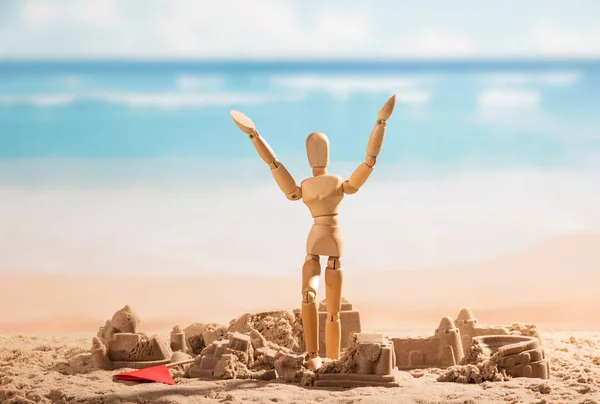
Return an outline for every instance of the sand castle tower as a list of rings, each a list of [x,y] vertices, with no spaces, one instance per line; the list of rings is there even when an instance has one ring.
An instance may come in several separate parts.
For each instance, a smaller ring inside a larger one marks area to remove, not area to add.
[[[111,323],[113,327],[113,333],[138,333],[138,329],[140,322],[139,316],[134,312],[129,305],[127,305],[115,313],[112,318]]]
[[[477,321],[472,312],[469,308],[462,308],[459,313],[458,316],[454,322],[455,326],[459,329],[460,333],[463,350],[470,346],[472,338],[475,336],[475,329]]]
[[[454,322],[456,326],[460,329],[462,325],[463,326],[468,326],[472,328],[474,328],[477,322],[477,321],[472,312],[469,308],[462,308],[458,315],[456,320]]]
[[[464,352],[462,343],[460,330],[455,325],[451,317],[446,316],[441,319],[439,327],[435,330],[434,337],[438,339],[438,361],[441,366],[452,366],[459,363],[464,356]]]
[[[133,311],[129,305],[127,305],[113,314],[111,320],[107,320],[104,326],[100,327],[97,336],[103,344],[108,345],[114,334],[123,333],[128,333],[135,334],[139,333],[140,320],[137,314]]]
[[[460,330],[461,339],[463,350],[465,353],[470,345],[471,345],[473,337],[489,335],[507,335],[511,332],[505,327],[477,327],[477,320],[469,308],[462,308],[454,322],[455,326]]]

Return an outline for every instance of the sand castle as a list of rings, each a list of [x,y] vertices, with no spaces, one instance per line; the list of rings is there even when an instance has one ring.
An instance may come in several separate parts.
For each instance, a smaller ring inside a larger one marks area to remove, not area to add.
[[[535,337],[519,335],[494,335],[475,337],[460,365],[448,368],[437,380],[443,382],[478,383],[485,381],[504,381],[511,377],[522,377],[548,379],[550,372],[549,364],[539,340]]]
[[[431,337],[404,338],[392,338],[397,362],[397,366],[400,370],[435,367],[445,367],[457,365],[464,356],[464,352],[459,329],[455,327],[453,320],[449,317],[443,317],[439,326]]]
[[[533,337],[525,336],[509,335],[511,336],[487,336],[475,337],[474,345],[479,345],[484,355],[488,356],[497,362],[499,367],[505,370],[507,374],[512,377],[525,377],[547,379],[549,376],[549,362],[546,360],[544,351],[538,339]]]
[[[544,353],[540,336],[535,327],[521,327],[517,324],[510,327],[476,327],[477,321],[469,308],[463,308],[454,322],[450,317],[443,317],[439,326],[431,337],[406,338],[392,338],[398,369],[405,370],[424,368],[452,368],[449,373],[440,377],[440,381],[463,381],[463,373],[473,373],[474,369],[466,365],[479,366],[479,373],[483,374],[480,379],[474,379],[470,381],[503,379],[504,375],[512,377],[530,377],[546,379],[549,377],[549,365]],[[518,335],[527,329],[533,335]]]
[[[285,311],[273,311],[253,314],[248,313],[230,322],[228,327],[223,326],[195,324],[193,328],[200,333],[196,339],[202,339],[207,344],[196,357],[193,364],[188,370],[189,377],[198,378],[218,378],[222,379],[237,378],[248,378],[270,380],[279,377],[290,382],[301,382],[303,375],[304,356],[302,352],[304,348],[301,336],[302,332],[298,319],[299,314]],[[190,336],[187,341],[193,341],[194,337]]]
[[[97,336],[92,339],[92,358],[93,364],[96,368],[109,370],[119,368],[130,368],[139,369],[164,364],[171,362],[174,350],[183,352],[185,346],[180,343],[186,339],[179,327],[175,327],[171,335],[171,343],[162,337],[156,336],[149,337],[143,333],[139,332],[140,319],[128,305],[114,314],[111,320],[107,320],[106,324],[98,330]],[[177,355],[179,361],[183,356]]]
[[[182,331],[185,336],[187,351],[191,354],[200,354],[205,347],[214,341],[225,337],[225,333],[226,327],[215,323],[204,324],[200,323],[195,323],[190,325],[183,330]]]
[[[236,331],[227,333],[227,338],[212,341],[195,359],[188,372],[190,378],[216,378],[220,379],[247,378],[266,380],[280,378],[289,383],[300,383],[305,385],[328,386],[380,386],[393,387],[398,385],[392,373],[395,363],[395,356],[392,342],[383,335],[354,333],[350,337],[350,344],[339,361],[327,361],[316,374],[307,368],[305,355],[300,351],[280,346],[268,340],[255,329],[247,330],[243,333]],[[233,322],[228,329],[239,328],[239,324],[248,324],[246,315]],[[263,316],[268,313],[260,313],[256,316]],[[286,328],[282,326],[279,331]]]
[[[400,386],[391,372],[396,365],[396,359],[392,340],[381,334],[353,333],[351,337],[351,343],[340,360],[327,363],[318,371],[314,386],[348,387],[371,386],[394,387]]]
[[[287,382],[326,387],[382,386],[387,387],[398,386],[392,369],[406,370],[428,368],[446,369],[438,381],[477,382],[488,380],[504,380],[508,377],[530,377],[548,379],[549,368],[536,327],[513,326],[507,327],[476,327],[476,320],[469,309],[462,309],[457,318],[443,317],[433,335],[428,337],[405,338],[360,332],[360,316],[349,301],[344,300],[342,313],[347,317],[345,332],[348,336],[340,360],[326,360],[316,372],[309,368],[304,339],[301,310],[247,313],[231,321],[229,325],[195,323],[182,330],[178,325],[171,330],[169,341],[159,337],[148,337],[139,331],[139,319],[128,305],[120,310],[102,327],[92,342],[92,355],[94,366],[101,369],[111,369],[123,367],[141,368],[185,360],[194,363],[187,369],[186,376],[194,378],[215,378],[219,379],[248,378],[264,380],[281,379]],[[186,351],[194,355],[194,360]]]
[[[194,363],[188,371],[188,376],[196,378],[250,378],[266,380],[280,378],[287,382],[321,386],[363,386],[367,385],[392,387],[398,385],[392,373],[395,363],[395,356],[392,341],[382,335],[374,334],[362,334],[354,330],[360,330],[360,318],[350,302],[344,300],[343,311],[349,320],[345,323],[347,328],[343,330],[347,338],[343,357],[338,361],[328,361],[316,374],[307,368],[300,325],[301,319],[300,310],[295,310],[294,315],[284,311],[246,314],[232,321],[228,327],[217,327],[210,331],[203,331],[202,339],[213,337],[209,333],[219,333],[225,337],[212,340],[195,359]],[[208,329],[200,324],[194,324],[196,332]]]
[[[228,378],[245,377],[269,380],[276,378],[276,373],[271,369],[267,369],[258,362],[263,361],[274,367],[274,351],[269,352],[268,359],[264,358],[267,354],[268,349],[260,346],[263,338],[258,338],[252,339],[251,335],[235,332],[229,334],[228,339],[217,340],[208,345],[201,355],[197,356],[193,364],[189,370],[189,376],[193,378]],[[250,370],[254,367],[255,363],[258,365],[254,371]]]

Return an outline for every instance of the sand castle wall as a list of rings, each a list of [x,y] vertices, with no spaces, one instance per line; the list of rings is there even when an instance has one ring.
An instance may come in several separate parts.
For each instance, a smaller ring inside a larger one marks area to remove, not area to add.
[[[453,320],[449,317],[443,317],[439,326],[431,337],[406,338],[392,338],[396,359],[398,369],[409,369],[433,367],[438,367],[442,368],[458,364],[464,355],[460,332],[455,326]]]

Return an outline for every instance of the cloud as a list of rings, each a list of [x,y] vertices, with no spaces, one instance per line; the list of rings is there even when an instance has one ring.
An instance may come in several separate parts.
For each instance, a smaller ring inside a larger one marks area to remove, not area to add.
[[[338,54],[350,55],[353,49],[360,45],[368,46],[370,24],[363,13],[342,9],[333,9],[323,6],[314,7],[308,22],[293,2],[285,2],[274,0],[263,0],[259,2],[243,2],[232,0],[213,2],[187,1],[169,2],[167,10],[162,10],[160,19],[154,22],[161,44],[168,48],[174,57],[257,58],[278,58],[322,56],[334,51]]]
[[[208,76],[210,75],[202,76],[182,75],[176,78],[176,85],[180,90],[185,91],[195,90],[202,89],[215,89],[223,87],[226,81],[224,77],[218,76]]]
[[[535,23],[532,29],[532,35],[533,45],[540,53],[550,56],[561,56],[567,54],[572,56],[585,57],[591,56],[596,57],[600,54],[600,29],[597,24],[593,27],[570,27],[564,26],[555,22],[544,21]]]
[[[27,25],[33,28],[41,29],[47,26],[55,26],[59,24],[63,24],[90,25],[94,27],[109,27],[111,23],[120,18],[120,9],[116,0],[104,0],[98,1],[88,4],[76,1],[70,1],[67,7],[61,7],[46,1],[34,0],[36,1],[23,1],[20,16]]]
[[[282,102],[296,100],[292,97],[276,96],[263,94],[239,93],[194,93],[166,92],[160,93],[107,91],[76,94],[36,94],[24,96],[8,95],[0,95],[0,104],[15,105],[29,105],[39,107],[53,107],[69,105],[78,102],[98,102],[121,105],[137,108],[173,108],[196,107],[207,107],[240,104],[262,104],[272,102]]]
[[[28,102],[34,105],[39,106],[52,106],[67,105],[73,102],[75,96],[58,94],[56,95],[36,95],[28,97]]]
[[[478,47],[475,38],[467,34],[454,32],[437,28],[429,28],[417,34],[413,38],[399,39],[395,40],[389,45],[389,49],[393,52],[399,55],[407,55],[421,57],[453,57],[472,56],[478,53]]]
[[[520,72],[496,74],[486,74],[478,76],[478,81],[486,88],[479,93],[477,100],[477,123],[491,125],[491,130],[495,132],[513,131],[514,132],[540,134],[563,137],[567,135],[581,140],[597,138],[597,124],[590,122],[583,124],[576,122],[568,122],[542,107],[543,93],[551,88],[567,90],[574,85],[582,80],[583,72],[571,70],[558,70],[554,71],[532,73],[526,72]]]
[[[321,91],[338,98],[344,98],[356,93],[383,93],[389,95],[396,93],[398,102],[418,107],[427,104],[431,98],[431,92],[422,87],[422,83],[427,83],[430,79],[422,77],[396,76],[326,76],[302,75],[272,76],[268,82],[273,88],[264,93],[239,93],[226,90],[227,81],[223,76],[181,75],[175,78],[176,91],[164,92],[145,92],[121,90],[112,90],[100,91],[82,88],[85,79],[78,77],[64,77],[60,79],[71,93],[37,93],[26,95],[0,94],[0,103],[11,105],[29,105],[44,107],[67,105],[78,102],[99,102],[123,105],[131,107],[152,107],[171,108],[213,106],[240,104],[261,104],[275,102],[289,102],[302,100],[309,92]]]
[[[85,80],[82,76],[76,75],[66,75],[68,76],[63,76],[58,78],[57,81],[62,85],[64,85],[70,88],[77,88],[81,87],[85,84]]]
[[[508,126],[522,130],[534,131],[539,130],[540,126],[544,124],[548,118],[540,109],[540,103],[541,97],[538,91],[522,90],[506,90],[492,89],[483,91],[479,95],[477,101],[477,107],[478,119],[480,123],[489,124],[494,125],[494,129],[499,129]]]
[[[52,107],[69,105],[76,100],[76,96],[69,94],[38,94],[36,95],[22,96],[4,95],[0,95],[0,104],[11,105],[25,104],[40,107]]]
[[[271,0],[248,2],[234,0],[208,1],[183,0],[171,1],[158,0],[153,2],[135,1],[125,3],[113,1],[99,1],[89,6],[77,0],[66,0],[60,4],[29,0],[22,3],[13,23],[2,31],[8,41],[3,43],[0,52],[17,57],[120,57],[151,58],[160,57],[185,58],[210,57],[215,58],[309,57],[315,54],[325,55],[335,48],[338,53],[350,54],[361,43],[368,47],[370,25],[362,12],[319,6],[306,22],[294,3]]]
[[[466,0],[459,5],[439,1],[402,3],[401,8],[395,0],[372,0],[366,8],[364,1],[354,0],[323,2],[316,0],[295,1],[261,0],[250,1],[230,0],[213,1],[203,0],[131,0],[123,3],[113,0],[100,0],[89,3],[76,0],[53,2],[38,0],[7,1],[1,12],[3,19],[0,28],[0,56],[14,58],[228,58],[238,59],[339,58],[508,57],[598,57],[600,53],[600,31],[597,27],[598,5],[592,2],[575,6],[565,1],[547,2],[532,0],[525,3],[515,0],[481,2]]]
[[[579,121],[573,122],[559,117],[543,108],[542,103],[542,96],[539,91],[529,90],[514,90],[488,89],[480,93],[477,102],[477,123],[489,126],[494,133],[523,133],[550,136],[558,138],[568,139],[571,144],[582,144],[590,140],[600,139],[600,125],[597,120],[583,122]]]
[[[567,87],[572,85],[581,80],[582,73],[577,71],[554,71],[556,72],[542,73],[516,73],[490,74],[480,77],[480,80],[487,85],[498,87],[517,86],[532,85],[559,87]]]
[[[151,107],[170,108],[189,107],[212,106],[230,105],[239,104],[261,104],[275,101],[275,99],[266,95],[252,94],[219,93],[215,94],[192,94],[170,93],[127,93],[111,92],[88,97],[88,99],[133,107]]]
[[[480,93],[478,100],[478,106],[485,108],[516,108],[520,109],[524,108],[529,109],[534,109],[538,107],[540,102],[540,94],[534,91],[516,90],[490,90]]]
[[[318,91],[322,91],[339,98],[345,98],[354,93],[380,93],[397,94],[397,101],[404,103],[416,105],[424,105],[430,100],[431,96],[430,92],[421,88],[422,83],[425,83],[429,79],[422,77],[398,76],[370,76],[358,75],[354,76],[350,75],[332,75],[328,76],[322,75],[290,75],[286,76],[273,76],[270,80],[271,84],[277,87],[290,89],[301,92]]]

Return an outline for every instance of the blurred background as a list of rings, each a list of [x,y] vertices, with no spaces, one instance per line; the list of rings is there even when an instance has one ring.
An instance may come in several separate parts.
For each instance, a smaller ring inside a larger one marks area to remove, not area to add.
[[[228,113],[233,108],[248,115],[298,182],[311,175],[304,149],[307,134],[318,130],[328,134],[332,146],[330,172],[346,177],[364,160],[367,142],[381,105],[395,92],[398,100],[374,174],[360,192],[345,198],[340,214],[346,241],[345,265],[349,271],[414,269],[487,259],[526,249],[558,236],[600,233],[600,25],[599,1],[401,1],[231,0],[29,1],[0,0],[0,271],[101,274],[196,275],[208,272],[297,274],[305,257],[305,240],[312,222],[307,207],[286,200],[247,137],[233,123]]]

